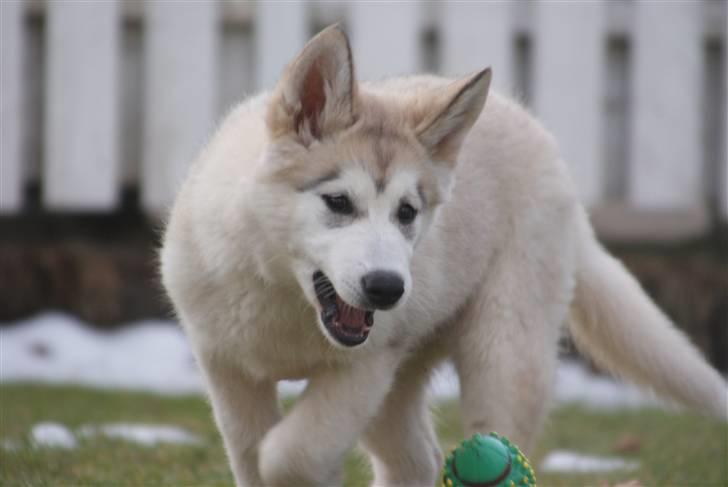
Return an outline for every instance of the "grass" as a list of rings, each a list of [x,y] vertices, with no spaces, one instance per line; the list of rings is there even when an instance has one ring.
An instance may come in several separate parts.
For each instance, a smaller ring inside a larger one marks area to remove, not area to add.
[[[0,449],[0,485],[64,486],[93,485],[175,486],[192,485],[233,485],[222,446],[205,401],[197,396],[171,398],[141,393],[102,391],[76,387],[28,385],[0,385],[0,440],[17,442],[21,447],[14,451]],[[536,466],[547,452],[556,448],[571,449],[588,454],[616,455],[641,461],[638,471],[591,475],[553,475],[537,474],[540,486],[596,486],[635,478],[647,486],[728,486],[728,425],[693,415],[647,410],[613,413],[595,413],[572,406],[555,410],[531,461]],[[83,439],[76,450],[43,449],[33,448],[28,439],[28,432],[34,424],[43,421],[56,421],[73,429],[83,424],[122,421],[175,424],[188,429],[203,438],[204,446],[166,446],[144,447],[117,440],[95,438]],[[456,403],[444,403],[437,408],[438,430],[444,449],[450,449],[463,437]],[[355,452],[348,458],[345,484],[349,486],[367,485],[370,478],[365,457]],[[639,440],[640,449],[633,453],[615,452],[615,444],[627,434]]]

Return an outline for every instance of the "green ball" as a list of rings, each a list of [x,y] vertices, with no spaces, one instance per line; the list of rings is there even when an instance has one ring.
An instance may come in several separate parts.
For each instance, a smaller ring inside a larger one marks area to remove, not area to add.
[[[460,480],[471,483],[489,483],[497,480],[507,468],[510,463],[510,454],[504,444],[492,437],[476,436],[464,443],[461,448],[454,457],[455,469]]]
[[[498,436],[495,432],[487,436],[477,434],[465,441],[448,456],[446,461],[443,478],[443,487],[470,487],[476,485],[480,486],[505,487],[536,487],[536,481],[534,473],[528,461],[521,451],[506,438]]]

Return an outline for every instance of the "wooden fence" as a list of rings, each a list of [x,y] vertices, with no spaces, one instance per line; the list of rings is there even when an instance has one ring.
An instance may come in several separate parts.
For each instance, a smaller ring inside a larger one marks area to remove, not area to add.
[[[1,143],[0,213],[17,214],[24,208],[24,189],[30,183],[40,184],[42,205],[51,212],[111,212],[119,205],[122,186],[139,188],[140,205],[152,215],[162,210],[171,200],[189,162],[225,111],[247,93],[272,86],[284,65],[314,32],[328,24],[341,21],[350,35],[360,79],[429,71],[452,75],[468,73],[491,64],[496,88],[521,98],[556,135],[601,233],[617,238],[659,239],[700,235],[716,221],[728,221],[728,166],[726,155],[726,0],[649,1],[389,2],[240,2],[152,0],[28,0],[4,0],[0,3],[1,79]]]

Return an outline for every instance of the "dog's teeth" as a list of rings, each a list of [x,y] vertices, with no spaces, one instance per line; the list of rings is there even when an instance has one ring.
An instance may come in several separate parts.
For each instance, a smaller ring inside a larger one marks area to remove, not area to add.
[[[327,306],[322,312],[322,317],[324,321],[328,321],[336,318],[338,314],[338,311],[335,306]]]
[[[361,330],[355,328],[351,328],[345,325],[342,325],[342,330],[346,333],[350,335],[359,335],[361,334]]]

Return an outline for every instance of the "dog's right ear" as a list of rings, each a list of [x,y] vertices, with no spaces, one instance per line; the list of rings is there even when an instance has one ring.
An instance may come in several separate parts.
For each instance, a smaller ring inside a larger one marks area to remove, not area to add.
[[[325,29],[308,42],[302,51],[286,68],[271,97],[267,117],[267,125],[273,138],[289,135],[297,136],[304,145],[309,145],[313,140],[322,138],[355,123],[356,87],[351,51],[347,36],[337,24]]]

